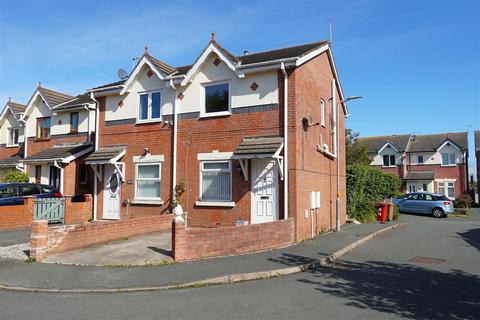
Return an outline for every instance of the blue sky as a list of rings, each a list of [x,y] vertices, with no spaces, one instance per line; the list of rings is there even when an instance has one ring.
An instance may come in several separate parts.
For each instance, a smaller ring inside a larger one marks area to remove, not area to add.
[[[237,55],[247,49],[251,52],[315,41],[328,38],[328,18],[333,20],[333,48],[345,95],[363,95],[364,99],[351,102],[349,106],[351,114],[347,125],[363,136],[413,132],[419,134],[480,129],[480,2],[475,0],[437,1],[392,1],[368,0],[346,1],[121,1],[20,1],[0,0],[0,104],[4,104],[10,95],[14,101],[27,103],[39,79],[45,87],[72,94],[78,94],[91,87],[117,80],[116,72],[120,68],[131,70],[131,58],[140,56],[146,44],[151,54],[172,65],[190,64],[209,41],[211,32],[215,32],[217,41]],[[469,161],[474,162],[473,151]],[[473,148],[473,136],[469,143]]]

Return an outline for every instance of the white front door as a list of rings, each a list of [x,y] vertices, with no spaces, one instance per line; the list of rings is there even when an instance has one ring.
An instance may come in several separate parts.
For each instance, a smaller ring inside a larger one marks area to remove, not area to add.
[[[113,165],[105,165],[104,178],[104,202],[103,219],[120,219],[120,189],[121,185],[120,178]]]
[[[278,220],[278,168],[275,161],[270,159],[263,159],[259,160],[252,160],[252,219],[251,223],[253,224],[273,221]]]

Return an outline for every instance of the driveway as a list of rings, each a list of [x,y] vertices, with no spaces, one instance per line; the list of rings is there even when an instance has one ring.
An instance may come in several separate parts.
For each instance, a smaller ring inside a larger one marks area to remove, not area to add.
[[[161,232],[127,239],[67,252],[49,256],[41,262],[75,265],[94,266],[121,266],[125,267],[136,266],[143,266],[165,264],[173,262],[171,255],[171,232]]]
[[[21,229],[4,231],[0,231],[0,258],[9,259],[26,260],[28,259],[28,255],[30,236],[30,229],[28,228],[26,229]]]

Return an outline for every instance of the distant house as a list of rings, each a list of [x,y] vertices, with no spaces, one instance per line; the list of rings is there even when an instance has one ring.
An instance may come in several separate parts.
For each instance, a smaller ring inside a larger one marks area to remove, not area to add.
[[[17,169],[20,170],[23,168],[20,160],[23,156],[24,149],[23,148],[24,137],[23,127],[20,120],[25,110],[26,106],[9,100],[4,107],[2,112],[0,115],[0,180],[8,171]]]
[[[480,176],[480,130],[478,130],[474,132],[475,140],[475,149],[476,159],[477,177],[477,187],[478,199],[480,199],[480,189],[478,186],[479,186]]]
[[[358,141],[366,145],[370,156],[372,160],[370,165],[382,169],[382,171],[396,174],[403,180],[402,191],[409,193],[420,191],[425,191],[443,194],[453,200],[468,189],[468,144],[467,131],[458,133],[452,133],[421,135],[402,135],[380,136],[359,138]]]

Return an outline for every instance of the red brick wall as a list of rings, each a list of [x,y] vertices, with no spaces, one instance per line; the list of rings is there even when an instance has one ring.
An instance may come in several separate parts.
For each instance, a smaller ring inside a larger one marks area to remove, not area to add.
[[[25,198],[23,205],[9,206],[0,206],[0,230],[16,229],[30,227],[33,219],[34,205],[34,198]]]
[[[105,243],[130,237],[170,229],[172,219],[172,215],[163,215],[159,216],[155,216],[135,218],[119,221],[98,221],[90,223],[84,223],[76,225],[64,226],[51,226],[46,229],[41,227],[45,222],[44,220],[36,221],[33,223],[30,246],[31,257],[40,260],[50,254],[58,253],[82,248],[96,244]],[[38,239],[44,239],[45,235],[47,239],[47,246],[42,241],[38,244]]]
[[[330,62],[326,53],[320,55],[294,70],[289,76],[289,131],[290,205],[290,216],[296,219],[295,241],[299,241],[311,237],[312,221],[311,217],[305,218],[305,210],[310,208],[310,192],[315,191],[320,191],[321,197],[321,207],[313,222],[314,233],[334,228],[336,223],[336,194],[340,191],[341,205],[341,222],[344,223],[346,219],[345,155],[345,114],[341,105],[339,109],[338,124],[340,164],[340,187],[337,191],[337,180],[336,160],[332,159],[317,151],[317,145],[322,142],[329,145],[329,150],[333,153],[332,130],[332,109],[330,101],[333,75]],[[322,97],[325,103],[325,127],[318,124],[304,129],[302,118],[310,116],[314,123],[320,123],[320,106]],[[337,89],[337,102],[340,101],[340,94]]]
[[[455,196],[457,197],[465,191],[468,187],[468,182],[467,171],[466,165],[458,164],[455,166],[427,165],[410,165],[408,168],[409,171],[435,171],[434,179],[456,179],[455,186]],[[434,187],[434,192],[438,192],[437,183],[435,180]]]
[[[287,246],[293,244],[294,222],[292,219],[287,219],[266,223],[241,226],[232,226],[216,228],[185,228],[184,223],[173,223],[172,232],[172,245],[175,261],[181,261],[199,259],[209,257],[231,255],[247,253],[278,248]]]
[[[71,224],[75,223],[88,222],[92,217],[93,210],[92,203],[92,196],[88,194],[84,196],[86,201],[78,202],[72,202],[72,197],[66,197],[65,206],[65,224]]]

